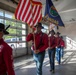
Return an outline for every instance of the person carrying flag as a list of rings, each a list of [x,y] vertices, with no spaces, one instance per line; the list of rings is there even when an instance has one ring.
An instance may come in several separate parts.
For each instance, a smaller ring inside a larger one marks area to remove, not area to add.
[[[63,39],[63,36],[61,36],[62,41],[61,42],[61,56],[63,59],[64,54],[65,42]]]
[[[60,33],[58,31],[56,34],[56,58],[58,62],[59,65],[61,62],[61,44],[62,40],[60,36]]]
[[[27,38],[26,36],[26,41],[28,42],[32,40],[32,42],[35,44],[32,46],[33,50],[33,57],[36,63],[37,71],[37,75],[42,75],[42,68],[43,62],[45,55],[45,51],[48,46],[48,35],[42,32],[42,31],[40,30],[44,28],[40,22],[36,24],[38,25],[34,26],[36,27],[36,33],[32,33],[28,34]]]
[[[50,63],[50,72],[54,73],[55,71],[55,57],[56,45],[56,37],[53,35],[55,35],[55,31],[53,30],[52,30],[48,33],[52,35],[48,37],[49,39],[49,46],[48,51]]]

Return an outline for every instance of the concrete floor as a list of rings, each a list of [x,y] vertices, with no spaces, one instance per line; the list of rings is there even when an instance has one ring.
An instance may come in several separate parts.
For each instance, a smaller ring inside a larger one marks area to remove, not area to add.
[[[43,66],[43,75],[72,75],[76,75],[76,52],[74,51],[72,52],[66,52],[64,58],[63,56],[62,62],[59,66],[57,63],[57,61],[55,61],[55,66],[56,64],[55,69],[55,73],[53,74],[49,71],[49,61],[48,54],[46,54]],[[34,62],[32,56],[31,57],[29,56],[22,56],[24,57],[16,58],[14,62],[15,70],[16,75],[36,75],[36,67]]]

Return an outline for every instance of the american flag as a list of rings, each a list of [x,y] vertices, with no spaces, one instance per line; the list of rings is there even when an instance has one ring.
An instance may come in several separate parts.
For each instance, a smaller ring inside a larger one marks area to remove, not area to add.
[[[24,22],[31,26],[33,26],[34,24],[34,26],[39,22],[41,21],[42,17],[42,4],[39,2],[34,1],[30,0],[20,0],[17,8],[15,14],[15,18]]]

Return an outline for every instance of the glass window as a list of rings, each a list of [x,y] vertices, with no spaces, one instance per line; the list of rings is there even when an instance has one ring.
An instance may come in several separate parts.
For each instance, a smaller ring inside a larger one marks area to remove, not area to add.
[[[6,11],[5,13],[5,17],[9,18],[14,19],[14,14]]]
[[[3,19],[0,19],[0,23],[3,23]]]
[[[12,41],[11,38],[15,38],[17,36],[14,36],[4,35],[5,42],[6,40],[8,42],[10,39],[10,43]]]
[[[10,28],[7,30],[10,34],[15,34],[16,36],[16,29]]]
[[[0,9],[0,14],[1,18],[0,19],[0,23],[5,23],[6,27],[9,25],[11,26],[6,30],[11,34],[7,35],[4,35],[3,37],[4,39],[10,47],[12,47],[13,50],[19,50],[17,49],[21,48],[25,50],[26,44],[26,24],[19,21],[16,21],[14,18],[14,14],[7,11],[3,10]],[[3,18],[3,19],[2,20],[2,18]],[[8,18],[8,19],[7,20],[7,18]],[[14,19],[14,20],[13,21],[13,19]]]
[[[26,25],[24,24],[22,24],[22,28],[26,29]]]
[[[16,27],[24,29],[26,29],[26,25],[25,24],[17,23],[16,22]]]
[[[22,36],[22,41],[26,41],[26,36]]]
[[[3,16],[3,10],[0,9],[0,16]]]
[[[5,24],[7,25],[11,25],[11,27],[14,26],[12,27],[16,27],[16,22],[8,21],[10,20],[5,20]]]
[[[9,39],[5,40],[7,43],[12,41],[10,40],[12,39]]]
[[[15,42],[18,40],[16,38],[12,38],[12,41]]]
[[[25,30],[21,30],[17,29],[16,32],[18,36],[18,34],[21,35],[25,35],[26,33],[26,31]]]

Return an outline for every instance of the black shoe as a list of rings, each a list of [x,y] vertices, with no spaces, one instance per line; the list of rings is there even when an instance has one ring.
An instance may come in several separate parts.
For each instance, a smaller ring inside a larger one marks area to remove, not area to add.
[[[60,65],[60,61],[58,64]]]
[[[52,72],[52,70],[49,71]]]
[[[52,73],[55,73],[55,70],[52,70]]]

